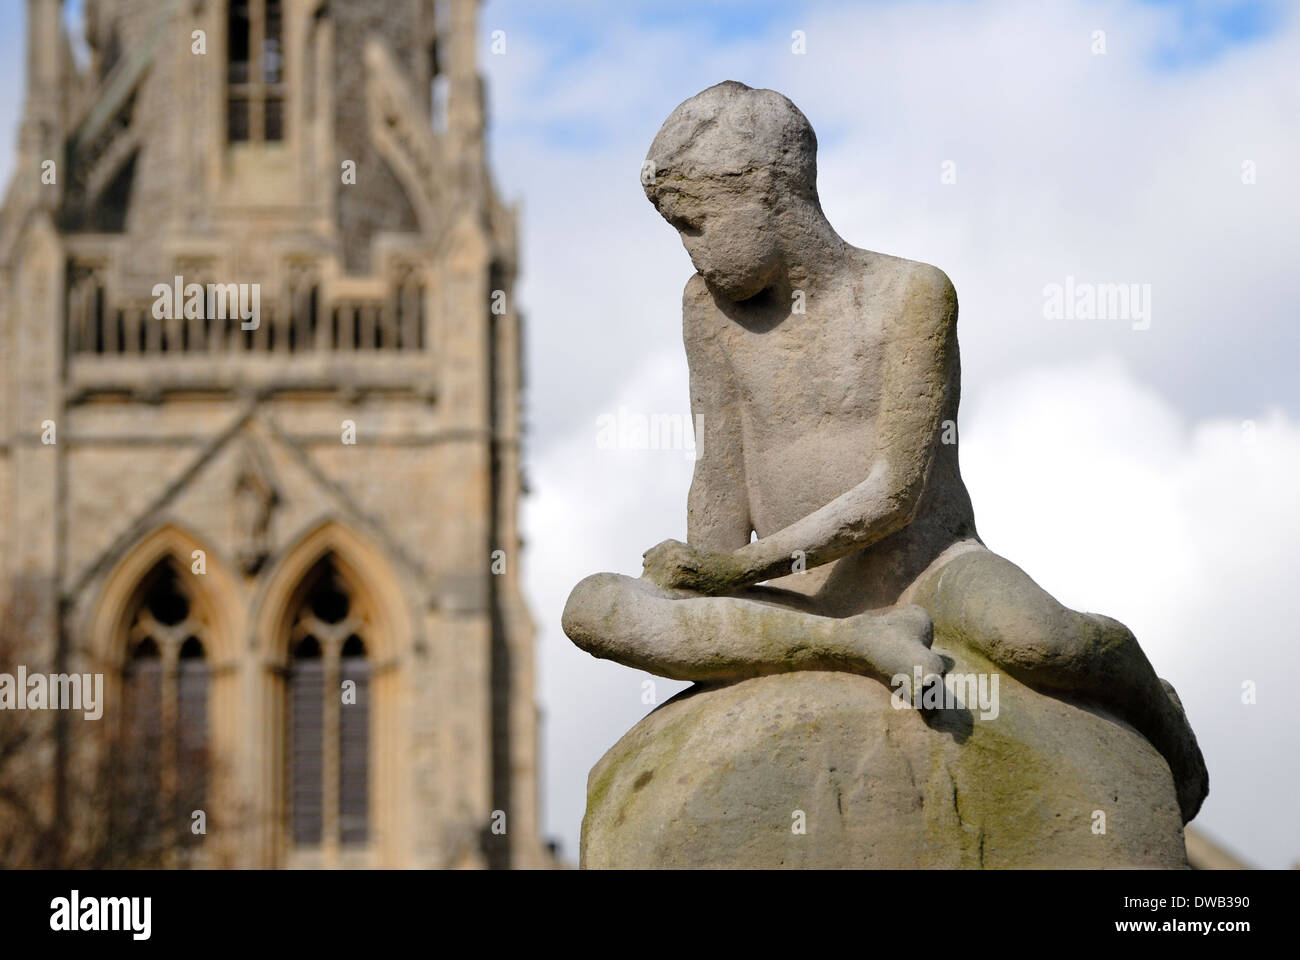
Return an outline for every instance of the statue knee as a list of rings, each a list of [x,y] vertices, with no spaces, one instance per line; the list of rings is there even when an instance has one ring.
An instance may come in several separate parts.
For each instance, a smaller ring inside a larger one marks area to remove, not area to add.
[[[937,629],[978,649],[996,663],[1039,681],[1049,681],[1055,675],[1067,676],[1090,658],[1096,629],[1081,629],[1081,615],[1062,605],[1016,565],[988,550],[959,555],[942,572],[933,611]]]
[[[611,573],[598,573],[585,578],[573,588],[567,600],[561,619],[562,630],[578,646],[590,653],[595,653],[606,645],[607,634],[612,626],[619,595],[627,589],[619,582],[627,578]]]

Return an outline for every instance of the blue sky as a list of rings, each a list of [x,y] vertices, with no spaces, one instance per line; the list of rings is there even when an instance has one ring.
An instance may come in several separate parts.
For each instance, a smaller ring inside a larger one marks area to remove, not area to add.
[[[1265,0],[1242,0],[1232,3],[1199,2],[1195,0],[1145,0],[1152,5],[1169,8],[1175,15],[1173,36],[1159,43],[1153,53],[1153,63],[1163,69],[1191,69],[1212,60],[1237,46],[1249,44],[1267,37],[1280,23],[1285,13],[1282,4]]]
[[[800,10],[818,6],[814,3],[792,3],[779,0],[736,0],[651,2],[632,0],[613,6],[599,1],[531,3],[514,0],[489,0],[484,9],[484,27],[511,27],[546,51],[546,67],[555,69],[598,48],[612,18],[652,30],[665,27],[687,28],[698,48],[682,52],[684,57],[706,54],[712,44],[766,34],[778,23],[798,21]],[[1141,0],[1142,4],[1170,10],[1170,33],[1146,52],[1153,67],[1160,69],[1195,69],[1235,47],[1259,41],[1276,29],[1288,13],[1282,0]],[[0,79],[9,91],[22,88],[24,0],[0,0],[0,22],[6,25],[0,37]],[[81,17],[82,0],[66,0],[65,19],[75,26]],[[6,122],[0,133],[0,150],[12,141],[12,122]],[[570,137],[576,133],[572,126],[556,126],[555,137]],[[7,173],[8,158],[0,161],[0,172]],[[5,102],[11,105],[18,99],[10,95]],[[10,113],[0,113],[8,121]]]
[[[953,278],[962,306],[962,460],[982,536],[1070,606],[1113,614],[1133,628],[1158,670],[1179,688],[1211,765],[1212,793],[1197,824],[1259,864],[1283,867],[1300,858],[1300,830],[1289,799],[1300,789],[1300,726],[1288,682],[1300,674],[1294,570],[1300,568],[1300,380],[1295,375],[1300,274],[1294,267],[1300,152],[1296,77],[1300,40],[1294,5],[1260,0],[924,0],[920,2],[487,2],[481,14],[481,60],[488,82],[493,167],[502,193],[522,210],[522,301],[529,336],[527,578],[539,629],[539,676],[546,726],[546,826],[575,857],[587,769],[644,712],[640,673],[586,658],[561,635],[557,619],[568,588],[596,569],[638,573],[641,550],[683,532],[690,462],[677,454],[597,450],[595,418],[624,406],[644,412],[684,411],[687,397],[679,324],[680,289],[692,269],[677,239],[643,199],[637,180],[642,156],[664,117],[681,99],[726,78],[782,90],[809,116],[819,136],[819,189],[830,220],[852,244],[938,264]],[[1045,320],[1042,289],[1066,278],[1151,285],[1152,327]],[[1,0],[0,175],[11,170],[23,68],[21,0]],[[1244,679],[1260,681],[1260,704],[1244,708],[1237,694]],[[488,53],[491,31],[505,30],[506,54]],[[1106,55],[1090,52],[1093,30],[1106,31]],[[791,53],[793,30],[806,32],[807,54]],[[940,164],[956,164],[957,184],[940,183]],[[1257,183],[1242,183],[1243,163],[1258,169]],[[660,682],[660,702],[677,687]]]
[[[648,708],[638,700],[644,675],[586,658],[569,645],[555,624],[568,587],[595,569],[637,574],[640,552],[664,537],[681,536],[690,465],[665,454],[595,451],[591,424],[601,412],[684,410],[686,392],[677,302],[690,266],[676,239],[644,201],[634,177],[657,126],[678,101],[723,78],[782,90],[806,112],[818,133],[821,195],[830,219],[853,244],[939,264],[954,279],[962,303],[963,465],[984,539],[1071,606],[1113,614],[1133,627],[1158,669],[1182,691],[1210,759],[1214,787],[1198,824],[1257,862],[1280,866],[1300,858],[1300,832],[1276,836],[1287,788],[1262,784],[1250,770],[1281,770],[1295,784],[1295,709],[1282,698],[1251,714],[1237,703],[1241,679],[1300,668],[1292,643],[1289,573],[1300,525],[1280,483],[1296,453],[1300,390],[1293,375],[1298,286],[1291,260],[1297,203],[1294,95],[1295,23],[1283,4],[1088,2],[969,2],[842,4],[487,4],[482,29],[506,31],[508,54],[483,57],[493,115],[493,160],[504,194],[521,202],[524,241],[522,294],[530,330],[530,582],[540,625],[548,765],[548,823],[573,851],[587,768]],[[1041,289],[1066,275],[1151,283],[1156,320],[1149,331],[1042,322]],[[1243,457],[1238,439],[1246,422],[1268,426],[1270,441]],[[955,189],[938,185],[937,165],[951,157],[961,172]],[[1245,159],[1263,171],[1254,193],[1239,178]],[[805,30],[808,54],[791,56],[791,31]],[[1106,56],[1088,52],[1095,29],[1106,31]],[[660,701],[677,687],[660,681]]]

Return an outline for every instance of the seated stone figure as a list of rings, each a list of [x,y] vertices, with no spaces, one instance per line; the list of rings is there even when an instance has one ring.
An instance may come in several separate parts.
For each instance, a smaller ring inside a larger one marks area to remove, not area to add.
[[[931,645],[936,634],[965,646],[1032,690],[1090,705],[1133,726],[1166,758],[1184,822],[1195,815],[1207,791],[1208,778],[1197,743],[1172,688],[1159,679],[1131,632],[1112,618],[1066,609],[1018,568],[981,544],[959,468],[955,432],[959,395],[957,298],[947,275],[930,265],[855,248],[838,236],[821,210],[816,188],[815,137],[807,118],[779,93],[727,81],[704,91],[675,109],[651,145],[642,182],[657,211],[678,231],[697,271],[685,285],[683,315],[692,409],[703,429],[688,504],[688,543],[667,540],[645,553],[642,579],[598,573],[575,587],[562,618],[567,636],[591,654],[667,677],[714,685],[794,671],[838,671],[889,681],[894,675],[943,674],[948,663]]]

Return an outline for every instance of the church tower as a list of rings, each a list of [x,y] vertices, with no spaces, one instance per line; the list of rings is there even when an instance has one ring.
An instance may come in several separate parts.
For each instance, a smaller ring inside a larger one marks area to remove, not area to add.
[[[56,822],[76,817],[91,768],[96,789],[127,797],[132,814],[182,824],[164,863],[297,867],[544,867],[537,817],[537,739],[531,622],[521,595],[519,572],[521,329],[514,296],[516,217],[497,197],[485,163],[483,90],[475,59],[477,0],[84,0],[84,51],[74,55],[60,0],[28,0],[27,89],[15,171],[0,217],[0,599],[28,671],[103,674],[103,718],[61,712],[51,723],[51,748],[36,755],[42,802]]]

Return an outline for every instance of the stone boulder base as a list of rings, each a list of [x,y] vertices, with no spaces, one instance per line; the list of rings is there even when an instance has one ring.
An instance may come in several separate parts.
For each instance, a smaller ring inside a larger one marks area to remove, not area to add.
[[[1003,674],[998,675],[999,713],[995,719],[980,719],[977,703],[932,715],[892,707],[889,689],[877,681],[848,673],[802,672],[761,677],[714,688],[693,687],[653,711],[624,736],[590,772],[580,864],[590,868],[1187,868],[1182,825],[1169,767],[1157,751],[1132,729],[1103,713],[1039,694]],[[958,662],[949,675],[995,670],[969,652],[942,649]],[[807,833],[794,833],[795,811],[803,811]]]

